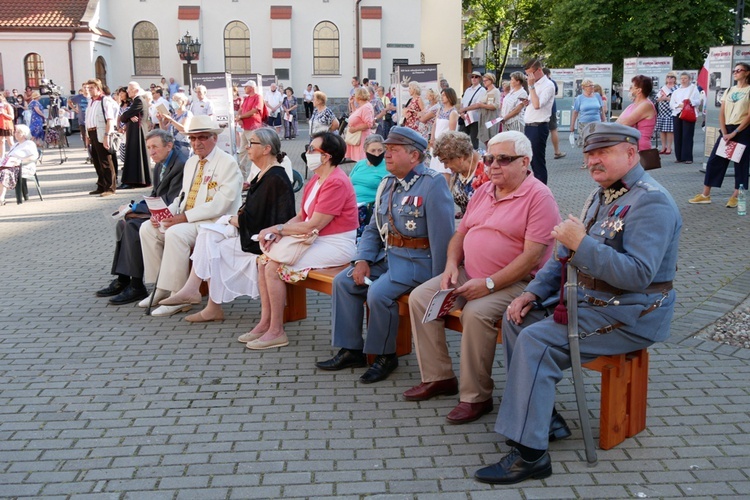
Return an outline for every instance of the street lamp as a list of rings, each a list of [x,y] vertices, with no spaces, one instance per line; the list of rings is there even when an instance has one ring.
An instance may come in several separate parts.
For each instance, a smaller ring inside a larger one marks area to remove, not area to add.
[[[197,38],[194,41],[188,30],[185,35],[177,42],[176,46],[180,59],[187,62],[188,66],[188,84],[189,92],[192,92],[192,71],[191,62],[199,60],[199,56],[201,45]]]

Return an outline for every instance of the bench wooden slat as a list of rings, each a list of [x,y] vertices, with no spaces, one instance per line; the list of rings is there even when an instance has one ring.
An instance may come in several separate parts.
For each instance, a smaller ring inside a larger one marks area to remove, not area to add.
[[[649,356],[646,348],[632,353],[609,356],[602,356],[582,366],[601,373],[600,414],[600,447],[605,450],[610,449],[645,429],[646,417]],[[336,268],[310,270],[307,280],[287,285],[287,306],[285,310],[285,321],[297,321],[307,318],[306,290],[310,289],[331,295],[333,278],[347,266]],[[397,355],[402,356],[412,352],[411,328],[408,304],[408,294],[398,298],[399,312],[399,324],[397,342]],[[445,328],[462,333],[461,311],[453,311],[444,317]],[[498,322],[498,335],[497,344],[502,343],[501,324]]]

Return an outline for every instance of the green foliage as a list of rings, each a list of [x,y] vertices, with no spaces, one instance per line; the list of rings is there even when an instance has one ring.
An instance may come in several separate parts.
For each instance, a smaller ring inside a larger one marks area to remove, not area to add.
[[[675,69],[698,69],[702,64],[709,47],[732,44],[735,0],[702,0],[698,2],[658,2],[642,0],[621,1],[609,0],[539,0],[539,10],[522,34],[531,44],[527,52],[547,55],[546,62],[551,67],[571,67],[576,64],[593,63],[612,63],[615,71],[615,80],[622,77],[623,58],[632,57],[673,56]]]
[[[472,46],[489,37],[490,43],[486,61],[488,69],[493,70],[498,78],[503,74],[511,42],[526,28],[531,13],[539,0],[462,0],[464,10],[467,14],[467,19],[464,25],[464,34],[467,45]]]

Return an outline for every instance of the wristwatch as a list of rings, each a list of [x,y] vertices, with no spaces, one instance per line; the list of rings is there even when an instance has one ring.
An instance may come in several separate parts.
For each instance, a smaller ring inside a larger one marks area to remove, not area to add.
[[[495,291],[495,286],[494,282],[491,277],[487,277],[485,281],[486,286],[491,294],[492,293]]]
[[[530,85],[529,88],[531,90],[535,88],[535,85]]]
[[[276,226],[276,230],[279,235],[282,235],[283,225],[284,224],[279,224]]]

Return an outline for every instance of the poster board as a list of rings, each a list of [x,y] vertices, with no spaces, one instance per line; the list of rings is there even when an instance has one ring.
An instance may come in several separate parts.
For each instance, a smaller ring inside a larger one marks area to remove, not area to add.
[[[576,74],[574,68],[568,68],[554,69],[550,68],[550,73],[551,79],[557,83],[558,91],[555,97],[556,101],[557,117],[559,127],[563,127],[565,131],[569,131],[573,105],[575,97],[575,78]]]
[[[396,79],[396,89],[397,109],[401,111],[410,98],[408,89],[409,83],[413,81],[419,83],[421,87],[421,97],[426,105],[425,93],[429,87],[439,93],[438,64],[421,64],[419,65],[400,65],[396,66],[395,81]],[[401,115],[399,112],[399,123]]]
[[[606,97],[607,113],[607,119],[611,115],[613,64],[582,64],[575,66],[575,79],[574,88],[576,97],[582,93],[581,82],[587,78],[591,80],[596,84],[599,84],[602,88]]]
[[[650,77],[653,83],[653,88],[651,97],[655,98],[659,90],[664,84],[666,80],[666,74],[672,71],[673,63],[673,58],[671,57],[637,57],[624,59],[624,64],[622,88],[623,109],[632,102],[629,91],[631,86],[631,79],[637,75],[642,75]]]
[[[207,98],[211,101],[214,111],[213,117],[217,122],[222,131],[219,135],[217,145],[223,150],[229,154],[234,155],[236,149],[235,138],[235,129],[231,75],[228,73],[199,73],[192,76],[193,86],[204,85],[207,90]]]

